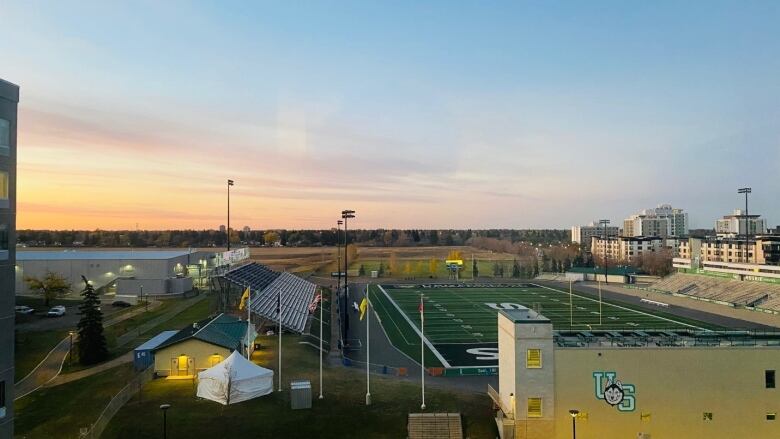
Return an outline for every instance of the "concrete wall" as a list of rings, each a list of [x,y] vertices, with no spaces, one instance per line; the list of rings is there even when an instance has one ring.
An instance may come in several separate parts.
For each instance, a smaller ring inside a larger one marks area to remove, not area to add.
[[[780,348],[723,348],[578,349],[555,349],[556,438],[571,438],[571,424],[570,409],[578,409],[583,414],[577,420],[577,437],[608,439],[637,438],[639,433],[650,434],[649,438],[698,438],[719,439],[780,437],[780,420],[766,421],[766,412],[780,413],[780,394],[777,389],[765,389],[765,370],[780,370]],[[594,374],[598,372],[614,372],[623,385],[634,385],[634,410],[622,411],[597,398]],[[712,421],[702,419],[705,412],[713,413]]]
[[[155,351],[155,373],[161,376],[176,375],[175,371],[171,374],[171,369],[174,359],[178,359],[182,355],[186,355],[191,358],[194,369],[191,373],[195,374],[212,366],[210,362],[211,356],[216,354],[221,356],[223,359],[228,357],[232,352],[231,350],[198,340],[190,339],[162,349]]]
[[[0,382],[4,382],[5,394],[5,401],[0,404],[0,438],[13,437],[13,424],[14,410],[13,406],[14,392],[14,342],[15,306],[14,274],[16,231],[16,208],[17,116],[17,105],[19,98],[19,88],[14,85],[0,79],[0,118],[10,122],[9,143],[8,155],[0,154],[0,170],[8,173],[8,199],[0,200],[0,226],[4,227],[8,232],[6,249],[0,249]]]

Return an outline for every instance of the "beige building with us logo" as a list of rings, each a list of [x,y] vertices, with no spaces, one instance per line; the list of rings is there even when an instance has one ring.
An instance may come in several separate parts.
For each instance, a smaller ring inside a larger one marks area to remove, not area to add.
[[[776,386],[776,371],[780,366],[780,334],[732,331],[722,332],[696,330],[599,331],[595,329],[556,331],[548,319],[532,310],[518,310],[501,310],[498,315],[499,371],[499,389],[488,388],[496,410],[496,421],[501,439],[571,439],[575,433],[578,439],[695,439],[780,438],[780,395]]]

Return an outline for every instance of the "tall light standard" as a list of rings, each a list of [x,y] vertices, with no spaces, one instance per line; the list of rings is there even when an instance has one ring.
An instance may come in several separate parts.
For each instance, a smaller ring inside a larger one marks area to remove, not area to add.
[[[234,185],[234,181],[228,178],[227,183],[227,226],[226,230],[227,236],[227,250],[230,251],[230,187]]]
[[[738,194],[745,194],[745,215],[744,213],[745,221],[745,251],[744,249],[745,262],[747,263],[749,262],[748,257],[749,237],[750,225],[750,220],[748,214],[748,194],[752,193],[752,188],[748,187],[738,188]]]
[[[355,218],[355,210],[342,210],[342,218],[344,221],[344,298],[345,296],[344,305],[344,338],[346,342],[349,325],[349,316],[347,305],[349,299],[348,280],[348,254],[347,250],[348,242],[348,218]]]
[[[575,409],[572,409],[568,411],[572,418],[572,439],[576,439],[576,418],[579,414],[579,410]]]
[[[609,284],[608,283],[608,267],[607,244],[607,226],[611,220],[603,219],[599,221],[599,225],[603,225],[604,229],[604,265],[605,283]]]
[[[342,268],[341,263],[341,225],[345,222],[340,219],[337,222],[337,233],[336,237],[337,249],[337,286],[336,291],[338,295],[341,288],[341,272]]]
[[[162,404],[159,406],[163,413],[163,439],[167,439],[167,410],[172,406],[169,404]]]

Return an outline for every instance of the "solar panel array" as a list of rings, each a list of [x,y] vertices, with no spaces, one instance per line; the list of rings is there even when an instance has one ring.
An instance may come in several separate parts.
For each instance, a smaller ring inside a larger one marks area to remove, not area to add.
[[[253,313],[272,321],[279,321],[278,304],[281,295],[281,315],[282,327],[289,331],[300,333],[304,331],[309,314],[308,307],[314,299],[316,290],[316,285],[290,273],[278,273],[265,266],[253,262],[226,273],[225,278],[237,285],[242,286],[249,285],[252,289],[252,298],[251,309]]]

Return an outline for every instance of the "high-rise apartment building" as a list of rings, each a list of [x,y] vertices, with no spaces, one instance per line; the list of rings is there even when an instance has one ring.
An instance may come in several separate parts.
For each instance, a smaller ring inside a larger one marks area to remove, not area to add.
[[[688,235],[688,214],[682,211],[684,209],[674,208],[668,204],[663,204],[654,208],[642,210],[640,213],[632,215],[623,221],[623,236],[648,236],[671,237],[682,237]]]
[[[746,232],[750,235],[758,235],[766,233],[766,222],[758,215],[746,215],[742,209],[735,209],[731,215],[725,215],[722,219],[717,219],[715,228],[718,236],[744,236]]]
[[[607,237],[614,237],[619,235],[619,227],[615,226],[601,226],[598,222],[594,221],[588,225],[582,226],[573,226],[571,229],[571,241],[574,243],[586,244],[589,248],[593,237],[602,237],[606,234]]]
[[[17,108],[20,87],[0,79],[0,438],[13,438],[14,363],[15,293],[14,289],[15,245],[16,180]]]

